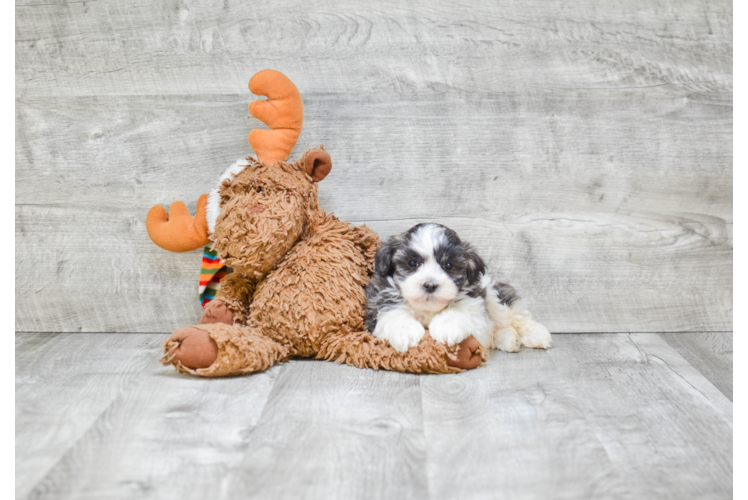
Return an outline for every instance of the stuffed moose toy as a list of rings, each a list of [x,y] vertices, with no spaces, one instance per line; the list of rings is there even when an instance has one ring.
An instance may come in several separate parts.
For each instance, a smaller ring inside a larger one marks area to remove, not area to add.
[[[153,206],[147,215],[147,230],[153,242],[168,251],[181,252],[194,250],[212,242],[212,248],[231,272],[223,278],[214,300],[208,302],[198,325],[175,330],[164,346],[163,364],[172,364],[177,371],[209,377],[257,372],[293,357],[311,357],[360,367],[418,373],[451,373],[478,366],[485,357],[479,343],[472,337],[453,347],[434,342],[428,335],[406,353],[398,353],[384,340],[376,338],[364,328],[366,286],[372,274],[379,237],[365,226],[353,227],[320,209],[318,202],[318,185],[332,169],[331,157],[322,146],[308,150],[294,164],[286,161],[300,134],[304,111],[300,94],[289,78],[274,70],[262,70],[250,79],[249,90],[268,99],[249,103],[249,114],[267,124],[270,130],[251,130],[248,141],[258,157],[236,161],[221,177],[217,188],[198,199],[195,218],[191,216],[183,202],[173,203],[168,214],[162,205]]]

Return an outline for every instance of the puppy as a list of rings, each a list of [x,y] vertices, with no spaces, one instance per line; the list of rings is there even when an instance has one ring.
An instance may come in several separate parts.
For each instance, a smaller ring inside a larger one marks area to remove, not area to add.
[[[519,297],[510,285],[494,282],[483,261],[469,244],[462,242],[454,231],[442,225],[430,223],[419,224],[382,244],[375,256],[375,274],[366,288],[367,310],[365,325],[374,336],[387,340],[397,352],[406,352],[408,348],[418,345],[427,328],[433,340],[452,346],[472,335],[484,348],[496,348],[509,352],[518,352],[521,346],[548,349],[551,345],[551,334],[545,327],[532,319],[530,313],[515,304]]]

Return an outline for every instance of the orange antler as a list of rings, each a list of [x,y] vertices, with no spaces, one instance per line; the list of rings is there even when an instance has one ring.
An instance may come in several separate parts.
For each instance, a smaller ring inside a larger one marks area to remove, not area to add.
[[[249,82],[249,88],[252,93],[267,96],[268,100],[253,101],[249,105],[249,113],[269,126],[269,130],[254,129],[249,134],[248,139],[259,160],[264,163],[269,165],[286,160],[293,149],[300,134],[303,121],[303,104],[299,91],[290,79],[278,71],[272,70],[262,70],[254,75]]]
[[[183,201],[174,202],[170,207],[168,215],[166,209],[160,205],[153,206],[148,212],[146,223],[148,233],[153,242],[163,249],[174,252],[186,252],[205,246],[208,242],[208,227],[206,216],[207,193],[198,198],[195,218],[191,215]]]

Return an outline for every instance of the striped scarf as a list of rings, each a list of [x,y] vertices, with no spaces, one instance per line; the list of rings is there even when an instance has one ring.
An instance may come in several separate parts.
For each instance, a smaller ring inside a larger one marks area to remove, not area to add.
[[[227,268],[218,256],[217,251],[211,249],[212,243],[204,248],[199,285],[199,299],[203,308],[212,300],[220,289],[220,282],[228,273]]]

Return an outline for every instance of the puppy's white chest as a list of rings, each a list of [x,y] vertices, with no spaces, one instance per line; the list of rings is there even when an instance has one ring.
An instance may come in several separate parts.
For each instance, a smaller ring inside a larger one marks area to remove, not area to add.
[[[412,313],[414,318],[426,328],[428,327],[434,317],[439,312],[429,312],[413,310]]]

